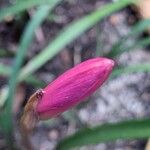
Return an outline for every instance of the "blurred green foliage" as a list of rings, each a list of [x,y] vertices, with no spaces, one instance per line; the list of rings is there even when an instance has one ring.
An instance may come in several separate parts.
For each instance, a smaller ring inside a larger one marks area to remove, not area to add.
[[[136,120],[128,121],[117,123],[113,123],[105,124],[91,128],[86,128],[79,131],[73,135],[70,136],[60,142],[57,147],[58,150],[67,150],[74,147],[79,146],[94,144],[97,144],[102,142],[111,141],[118,139],[125,139],[144,138],[148,138],[150,134],[150,119],[145,119],[143,120]]]
[[[16,53],[11,53],[7,54],[5,50],[0,51],[0,57],[7,57],[5,56],[14,57],[14,62],[13,69],[9,66],[5,66],[4,64],[0,64],[0,75],[10,77],[8,87],[4,88],[7,94],[3,97],[3,101],[6,100],[5,108],[4,109],[0,116],[0,123],[4,130],[7,134],[7,142],[11,145],[10,141],[13,131],[13,126],[12,107],[14,96],[15,90],[18,83],[24,81],[34,86],[42,87],[46,84],[39,80],[33,73],[43,66],[47,62],[60,52],[64,48],[82,34],[103,19],[109,16],[113,13],[120,10],[125,7],[131,4],[136,2],[136,0],[118,0],[117,2],[108,4],[101,8],[94,11],[78,20],[74,21],[68,25],[55,37],[53,41],[48,44],[40,53],[33,58],[24,66],[22,66],[25,57],[27,52],[28,48],[32,43],[34,36],[36,30],[48,16],[49,14],[62,0],[32,0],[22,1],[18,0],[14,5],[4,8],[0,10],[0,20],[1,22],[8,17],[13,16],[13,17],[23,11],[26,11],[35,6],[36,10],[33,17],[29,20],[23,33],[20,40],[19,46]],[[150,136],[150,121],[146,119],[145,120],[135,121],[137,120],[115,124],[108,124],[101,126],[96,127],[92,129],[85,129],[67,138],[62,141],[58,144],[59,149],[67,149],[71,148],[75,146],[80,146],[88,144],[93,144],[110,140],[115,140],[119,138],[127,139],[134,138],[141,138]],[[146,46],[150,44],[150,38],[144,38],[133,42],[129,45],[127,44],[130,39],[139,35],[146,29],[150,26],[150,20],[142,20],[134,26],[128,34],[119,41],[113,45],[110,52],[106,56],[113,58],[128,50],[132,50],[138,47],[142,47]],[[150,64],[141,64],[137,65],[117,68],[112,74],[112,77],[118,76],[123,73],[144,72],[150,72]]]

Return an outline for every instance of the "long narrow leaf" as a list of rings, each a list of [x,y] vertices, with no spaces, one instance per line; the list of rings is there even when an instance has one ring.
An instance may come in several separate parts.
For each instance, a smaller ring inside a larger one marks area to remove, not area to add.
[[[138,64],[130,66],[123,68],[117,69],[113,71],[112,76],[113,77],[120,76],[118,75],[125,74],[133,73],[142,72],[150,72],[150,63],[146,63],[148,64],[140,64],[136,65]]]
[[[30,8],[34,6],[37,6],[43,4],[51,5],[53,8],[53,4],[54,5],[60,1],[62,0],[23,0],[21,1],[20,1],[13,5],[9,7],[1,9],[0,12],[0,21],[6,17],[12,15],[14,15],[26,9]]]
[[[30,84],[36,87],[40,87],[40,88],[44,86],[46,84],[44,82],[39,80],[36,76],[30,76],[24,79],[25,82]],[[11,72],[12,72],[12,68],[10,68],[10,67],[3,64],[0,64],[0,76],[2,76],[6,77],[10,76]],[[20,79],[19,82],[22,82],[24,80]]]
[[[134,0],[120,0],[120,1],[106,5],[103,8],[99,9],[84,17],[79,20],[72,23],[63,30],[47,47],[40,53],[33,58],[23,69],[21,73],[21,77],[26,77],[34,72],[57,54],[68,44],[70,43],[88,29],[90,28],[104,18],[108,16],[114,12],[119,10],[128,5],[134,2]]]
[[[7,119],[7,121],[3,121],[3,127],[5,127],[7,133],[8,138],[7,139],[8,143],[11,139],[11,136],[13,128],[12,123],[12,103],[14,96],[15,91],[18,80],[18,75],[20,71],[21,66],[23,62],[25,55],[29,45],[31,42],[33,38],[34,32],[40,25],[46,17],[48,14],[50,10],[51,10],[57,5],[57,1],[54,1],[56,2],[52,4],[54,5],[46,6],[46,5],[39,7],[39,8],[35,14],[32,19],[28,24],[25,30],[21,40],[20,45],[18,49],[18,52],[16,56],[14,65],[13,69],[12,74],[9,81],[9,86],[8,99],[6,102],[6,107],[4,115],[4,119]],[[5,126],[4,124],[5,122]]]
[[[111,51],[105,56],[110,57],[115,57],[119,55],[125,51],[133,50],[132,49],[132,47],[136,47],[136,45],[139,45],[137,41],[134,41],[132,42],[130,48],[131,46],[130,50],[128,47],[130,46],[127,45],[127,41],[129,44],[129,41],[133,36],[136,37],[142,33],[144,31],[150,27],[150,19],[146,19],[148,20],[143,20],[138,23],[134,26],[132,27],[131,32],[130,32],[124,37],[116,43],[113,45]]]
[[[143,120],[134,120],[123,122],[112,124],[106,124],[93,128],[89,128],[81,130],[73,135],[68,137],[61,141],[60,142],[57,147],[58,150],[67,150],[74,147],[92,144],[96,144],[109,141],[120,139],[128,139],[141,138],[145,138],[150,137],[150,119],[145,119]]]
[[[138,22],[138,23],[133,26],[135,27],[132,27],[131,32],[127,35],[128,37],[133,36],[140,34],[144,31],[150,27],[150,19],[144,19],[146,20],[142,20]]]
[[[150,37],[146,38],[144,38],[138,41],[138,39],[135,43],[135,44],[129,47],[129,51],[131,49],[140,48],[150,45]]]
[[[10,102],[13,96],[15,88],[17,83],[17,79],[20,68],[23,62],[24,57],[29,46],[33,38],[35,29],[39,27],[39,26],[45,18],[47,15],[49,11],[49,6],[45,6],[45,5],[39,8],[37,12],[33,18],[29,23],[26,28],[22,37],[19,48],[18,47],[18,52],[16,56],[14,67],[12,73],[12,77],[11,75],[9,86],[10,86],[9,99],[9,104],[11,108],[11,102]],[[9,109],[10,111],[10,108]]]
[[[14,56],[14,53],[7,50],[3,49],[0,48],[0,57],[10,57]]]
[[[5,65],[1,64],[0,65],[0,75],[3,76],[7,76],[11,74],[11,68]]]
[[[129,45],[125,47],[126,46],[122,46],[118,49],[114,50],[111,51],[113,52],[108,53],[110,54],[106,56],[111,57],[115,57],[120,54],[124,52],[131,51],[129,50],[134,50],[138,48],[143,48],[149,45],[150,45],[150,37],[146,37],[148,38],[142,38],[144,39],[134,41],[134,42]]]

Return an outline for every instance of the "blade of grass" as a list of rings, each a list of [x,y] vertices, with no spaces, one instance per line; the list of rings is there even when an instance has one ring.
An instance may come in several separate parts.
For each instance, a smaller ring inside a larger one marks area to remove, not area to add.
[[[132,49],[140,48],[145,47],[149,45],[150,45],[150,37],[146,38],[144,38],[138,41],[138,40],[132,45],[128,48],[129,50]]]
[[[131,46],[127,44],[129,40],[133,37],[135,37],[139,35],[144,31],[150,27],[150,19],[146,19],[148,20],[143,20],[138,23],[132,27],[131,32],[130,32],[124,37],[116,43],[113,45],[111,51],[105,56],[110,57],[115,57],[119,55],[125,51],[128,50],[128,46],[130,46],[131,48]],[[131,45],[133,46],[137,44],[136,40],[135,42],[132,42]]]
[[[121,9],[134,2],[136,2],[133,0],[120,0],[120,1],[106,5],[102,8],[97,10],[86,16],[77,21],[75,21],[65,28],[44,50],[33,58],[33,59],[28,62],[26,66],[22,69],[20,77],[22,78],[26,78],[26,77],[34,72],[57,54],[68,44],[70,43],[88,29],[90,28],[104,18],[115,12]]]
[[[5,76],[7,76],[11,74],[11,68],[6,66],[2,64],[0,64],[0,75]]]
[[[103,51],[101,50],[103,50],[103,46],[105,46],[101,43],[103,42],[100,42],[101,34],[101,30],[100,32],[101,28],[100,30],[101,26],[99,25],[97,25],[96,28],[97,32],[96,33],[96,49],[95,56],[98,56],[96,57],[101,56],[103,55]]]
[[[142,20],[138,22],[138,23],[133,26],[135,27],[132,27],[131,32],[127,35],[128,37],[133,36],[140,34],[144,31],[150,27],[150,19],[144,19],[146,20]]]
[[[23,0],[25,1],[20,1],[13,5],[9,7],[1,9],[0,12],[0,21],[4,19],[5,17],[14,15],[20,12],[30,8],[34,6],[36,6],[44,4],[50,5],[52,8],[54,4],[55,6],[57,2],[58,4],[58,2],[62,0]]]
[[[35,29],[37,29],[46,17],[48,15],[50,7],[49,9],[49,6],[42,6],[38,9],[36,13],[33,17],[33,18],[28,24],[24,32],[21,40],[20,45],[18,49],[18,52],[15,59],[14,68],[12,71],[12,75],[10,79],[9,86],[10,86],[10,90],[9,95],[12,95],[8,97],[10,98],[8,99],[11,99],[13,96],[15,88],[17,83],[17,79],[20,68],[23,62],[24,57],[29,46],[32,41],[34,34]],[[9,105],[12,103],[10,102],[9,102],[10,104]],[[12,100],[8,100],[10,101]]]
[[[73,135],[70,136],[60,141],[57,147],[58,150],[66,150],[70,149],[74,147],[92,144],[96,144],[104,142],[111,141],[119,139],[125,139],[144,138],[148,138],[150,135],[150,120],[148,119],[145,119],[141,120],[134,120],[117,123],[111,124],[106,124],[102,125],[92,128],[87,128],[79,131]]]
[[[37,78],[36,76],[31,76],[33,75],[30,76],[24,79],[26,80],[24,80],[27,84],[28,83],[36,87],[40,87],[40,88],[45,86],[45,83]],[[12,67],[11,69],[10,67],[3,64],[0,64],[0,76],[9,77],[12,71]],[[21,79],[17,82],[22,82],[23,80]]]
[[[6,102],[6,107],[3,116],[3,118],[6,120],[2,122],[4,127],[5,127],[5,133],[7,133],[7,140],[9,145],[10,143],[10,148],[12,148],[12,146],[10,142],[12,139],[13,122],[12,119],[12,102],[14,98],[14,95],[18,79],[18,75],[20,71],[21,66],[23,62],[24,58],[25,55],[29,45],[31,42],[33,38],[34,32],[40,25],[46,17],[48,14],[50,10],[51,10],[58,4],[56,0],[55,0],[55,4],[54,2],[49,6],[43,5],[45,6],[40,6],[39,8],[31,20],[28,24],[25,30],[21,39],[21,41],[17,52],[18,52],[16,56],[13,69],[12,74],[9,81],[9,86],[8,99]]]
[[[26,83],[30,84],[35,87],[38,88],[43,88],[46,84],[46,83],[40,80],[36,77],[31,75],[31,76],[28,77],[24,80]],[[20,79],[19,82],[23,81],[23,80]]]
[[[3,49],[0,48],[0,57],[10,57],[14,56],[14,53],[7,50]]]
[[[6,99],[8,96],[8,87],[5,86],[1,88],[0,91],[0,112],[2,108],[3,108],[6,101]]]
[[[117,69],[112,72],[112,76],[110,77],[115,77],[120,75],[123,74],[135,73],[140,72],[150,72],[150,63],[146,63],[144,64],[138,64],[130,66],[123,68]]]
[[[150,37],[146,38],[144,38],[140,40],[137,40],[132,43],[131,43],[127,46],[125,47],[124,45],[123,47],[121,46],[123,48],[115,49],[117,50],[112,50],[112,52],[111,52],[106,56],[109,57],[115,57],[120,54],[124,52],[126,52],[132,50],[136,50],[138,48],[143,48],[149,45],[150,45]]]

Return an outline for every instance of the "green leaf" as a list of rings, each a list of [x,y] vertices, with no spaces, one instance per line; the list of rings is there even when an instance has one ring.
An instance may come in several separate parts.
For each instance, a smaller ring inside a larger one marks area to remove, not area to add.
[[[136,47],[136,45],[139,45],[140,47],[140,43],[136,40],[137,41],[132,41],[131,43],[131,38],[136,37],[142,33],[144,31],[150,27],[150,19],[146,19],[148,20],[143,20],[138,23],[132,27],[130,32],[120,40],[116,43],[113,45],[111,51],[105,56],[110,57],[115,57],[126,51],[132,50],[132,49]],[[148,46],[148,43],[147,44]]]
[[[99,9],[84,17],[77,21],[75,21],[63,29],[60,33],[44,50],[33,58],[33,59],[28,62],[26,66],[22,69],[21,74],[21,78],[26,78],[26,77],[34,72],[47,62],[47,61],[51,59],[62,50],[66,45],[71,43],[72,41],[78,37],[87,30],[104,18],[121,9],[134,2],[133,0],[120,0],[120,1],[106,5],[102,8]]]
[[[18,82],[26,81],[25,82],[30,84],[36,87],[40,87],[40,88],[46,85],[45,84],[45,83],[37,78],[36,76],[31,76],[33,75],[29,76],[23,80],[21,78]],[[2,76],[6,77],[10,76],[11,72],[12,72],[12,68],[10,68],[10,67],[3,64],[0,64],[0,76]]]
[[[131,28],[131,32],[127,35],[128,37],[133,36],[140,34],[144,31],[150,27],[150,19],[144,19],[146,20],[142,20],[140,21]]]
[[[11,69],[11,68],[5,65],[1,64],[0,65],[0,75],[2,76],[6,76],[10,75],[12,70]]]
[[[2,88],[1,86],[0,93],[0,111],[2,109],[6,101],[6,99],[8,96],[8,87],[4,86]]]
[[[127,67],[114,70],[112,74],[112,77],[115,77],[120,75],[123,74],[135,73],[140,72],[150,72],[150,63],[145,63],[147,64],[140,64],[132,65]]]
[[[104,142],[111,141],[119,139],[129,139],[142,138],[146,138],[150,137],[150,119],[144,119],[142,120],[134,120],[111,124],[106,124],[102,125],[92,128],[87,128],[79,131],[73,135],[70,136],[60,141],[57,147],[58,150],[66,150],[70,149],[74,147],[88,145],[92,144],[96,144]]]
[[[129,48],[129,51],[131,49],[140,48],[150,45],[150,37],[146,38],[144,38],[140,40],[137,40],[133,46],[132,44]]]
[[[16,56],[15,61],[14,67],[12,71],[12,76],[10,77],[9,84],[9,100],[8,107],[9,105],[8,109],[10,110],[12,104],[11,105],[12,100],[10,99],[13,99],[13,95],[14,95],[17,82],[18,74],[20,70],[20,68],[23,62],[24,57],[29,46],[32,41],[34,35],[34,31],[36,30],[46,17],[48,15],[50,7],[45,5],[43,6],[42,6],[38,9],[36,13],[33,17],[32,19],[28,24],[22,36],[19,47],[17,51],[18,52]]]
[[[14,53],[5,49],[1,49],[0,47],[0,57],[10,57],[14,56]]]
[[[116,50],[119,52],[116,53],[112,53],[114,54],[113,57],[114,57],[124,52],[126,52],[132,50],[136,50],[138,48],[143,48],[149,45],[150,45],[150,38],[148,37],[146,38],[142,38],[144,39],[137,40],[132,43],[131,43],[127,46],[124,47],[124,46],[119,50],[120,49]]]
[[[54,7],[52,6],[57,5],[55,4],[59,2],[62,0],[21,0],[23,1],[18,1],[17,3],[9,7],[1,9],[0,12],[0,21],[4,19],[5,17],[14,15],[20,12],[30,8],[34,6],[42,5],[43,4],[47,4],[47,6]]]
[[[58,3],[59,2],[55,0],[55,3],[53,0],[51,5],[43,5],[39,7],[39,8],[31,20],[28,24],[22,36],[15,60],[12,72],[12,74],[9,80],[9,86],[8,99],[6,102],[6,107],[3,116],[3,118],[7,120],[2,123],[6,125],[4,125],[6,130],[4,131],[9,135],[13,134],[12,133],[13,128],[12,123],[12,102],[14,98],[14,95],[16,87],[18,80],[18,78],[20,70],[22,64],[27,50],[29,46],[29,45],[33,39],[34,33],[35,30],[37,29],[47,16],[50,10],[52,10]],[[11,139],[7,139],[8,143]],[[7,136],[10,137],[12,136]]]

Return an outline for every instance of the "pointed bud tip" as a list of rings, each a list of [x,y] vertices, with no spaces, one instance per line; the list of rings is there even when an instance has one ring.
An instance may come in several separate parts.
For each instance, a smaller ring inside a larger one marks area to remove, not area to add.
[[[100,57],[96,57],[98,58],[94,58],[90,60],[96,60],[98,62],[102,63],[103,60],[103,65],[104,65],[108,66],[113,67],[115,64],[114,60],[108,58]],[[89,61],[88,59],[87,61]]]
[[[112,67],[114,67],[115,63],[112,59],[107,59],[107,64],[111,66]]]
[[[115,62],[111,59],[107,59],[106,57],[105,64],[108,68],[112,70],[115,65]]]
[[[99,57],[95,58],[90,60],[94,60],[95,59],[96,61],[96,65],[100,67],[101,69],[103,67],[109,72],[111,72],[113,68],[116,64],[114,60],[107,58],[102,57]],[[106,68],[107,68],[108,69],[106,69]]]

